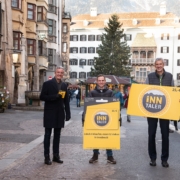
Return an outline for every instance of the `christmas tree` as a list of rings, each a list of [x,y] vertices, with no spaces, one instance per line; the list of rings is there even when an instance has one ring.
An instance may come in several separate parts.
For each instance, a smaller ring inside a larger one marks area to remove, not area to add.
[[[128,66],[129,62],[130,53],[130,49],[126,42],[125,37],[124,30],[122,29],[122,25],[119,21],[119,17],[116,15],[112,15],[108,22],[107,27],[104,28],[105,32],[104,34],[103,32],[101,39],[102,43],[99,47],[97,52],[99,56],[94,58],[95,62],[94,66],[91,70],[91,76],[96,76],[99,74],[109,75],[110,74],[118,76],[129,76],[130,74],[131,68]]]

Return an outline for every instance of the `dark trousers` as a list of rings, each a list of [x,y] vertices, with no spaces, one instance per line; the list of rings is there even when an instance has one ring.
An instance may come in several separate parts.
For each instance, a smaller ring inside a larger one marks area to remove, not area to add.
[[[51,154],[50,153],[50,141],[52,130],[52,128],[45,128],[44,143],[44,156],[47,155]],[[54,128],[54,132],[53,145],[53,154],[58,154],[59,156],[59,146],[60,140],[61,128]]]
[[[156,144],[155,137],[156,139],[156,134],[158,119],[156,118],[147,118],[148,124],[148,136],[149,134],[148,143],[148,150],[150,159],[155,160],[156,160],[157,156],[156,149]],[[160,126],[161,130],[162,138],[162,149],[161,160],[163,161],[167,161],[169,156],[169,120],[165,120],[159,119]]]

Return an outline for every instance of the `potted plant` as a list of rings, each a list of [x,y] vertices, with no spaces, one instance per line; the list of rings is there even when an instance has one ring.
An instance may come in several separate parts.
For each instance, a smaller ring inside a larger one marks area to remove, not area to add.
[[[6,90],[6,87],[2,88],[4,89],[0,89],[0,113],[3,113],[7,107],[9,102],[9,91]]]

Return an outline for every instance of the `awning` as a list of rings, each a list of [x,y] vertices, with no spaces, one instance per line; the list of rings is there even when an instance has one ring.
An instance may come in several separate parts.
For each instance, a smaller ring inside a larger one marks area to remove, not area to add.
[[[121,84],[127,85],[131,83],[119,77],[112,75],[105,75],[106,83],[108,84],[112,84],[116,85]],[[86,81],[86,84],[96,84],[97,82],[97,77],[90,77],[92,78],[88,78]]]

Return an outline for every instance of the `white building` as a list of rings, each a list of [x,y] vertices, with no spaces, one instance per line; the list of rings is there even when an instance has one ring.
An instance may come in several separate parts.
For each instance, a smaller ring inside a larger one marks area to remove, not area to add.
[[[180,85],[180,24],[179,17],[172,13],[166,12],[166,4],[161,4],[160,8],[160,12],[136,13],[118,13],[119,19],[123,26],[124,32],[126,35],[126,40],[131,49],[131,53],[132,55],[130,61],[134,71],[130,75],[134,77],[134,79],[140,82],[144,82],[144,81],[147,76],[147,74],[154,71],[154,62],[156,57],[161,57],[165,59],[165,70],[172,73],[175,81],[176,85]],[[97,8],[91,8],[90,14],[78,15],[72,19],[70,35],[71,35],[70,42],[70,77],[72,82],[78,79],[84,81],[89,75],[90,69],[93,64],[93,58],[97,56],[96,51],[98,46],[101,42],[100,37],[104,30],[105,25],[108,23],[108,20],[112,14],[97,14]]]

